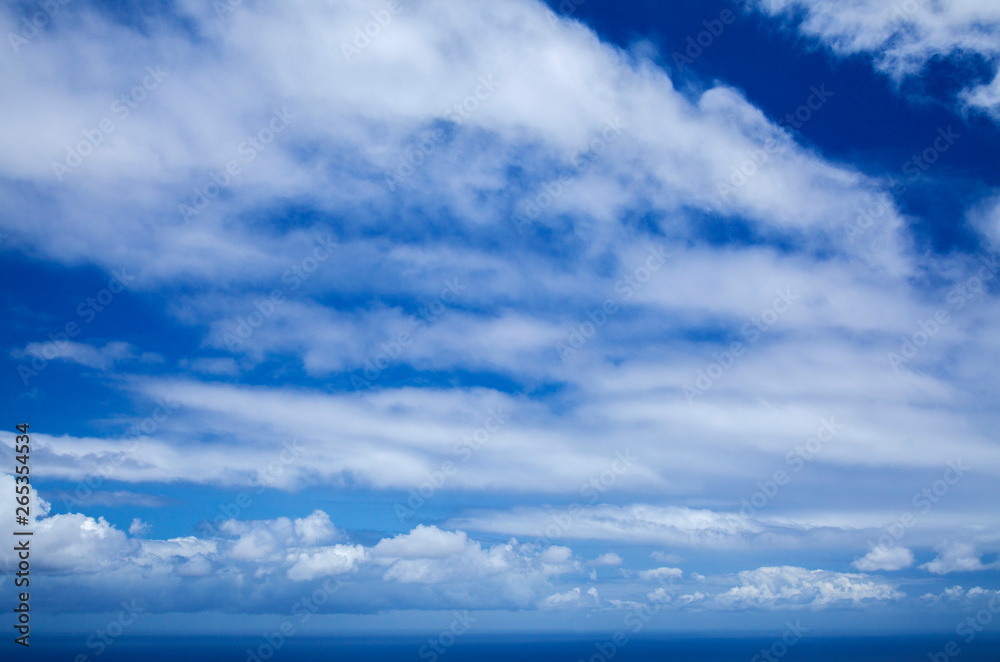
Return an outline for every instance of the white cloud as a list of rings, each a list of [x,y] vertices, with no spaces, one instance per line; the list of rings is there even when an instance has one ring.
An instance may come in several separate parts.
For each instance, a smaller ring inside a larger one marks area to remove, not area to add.
[[[0,201],[17,248],[65,264],[120,269],[123,263],[140,273],[133,290],[170,300],[169,315],[201,335],[202,347],[230,354],[179,365],[194,374],[225,377],[276,359],[315,378],[362,370],[405,325],[412,304],[422,305],[456,276],[471,285],[457,304],[425,328],[395,363],[420,371],[490,371],[526,386],[506,392],[480,387],[391,388],[378,383],[361,395],[270,385],[250,387],[183,377],[121,379],[137,398],[168,398],[177,403],[168,420],[124,454],[124,443],[101,437],[36,435],[36,467],[53,479],[80,480],[96,465],[112,464],[116,481],[240,485],[280,467],[268,486],[287,490],[349,483],[374,488],[418,488],[495,407],[514,416],[442,489],[535,491],[587,499],[580,486],[602,478],[622,448],[640,459],[622,473],[613,472],[617,504],[665,494],[663,505],[598,505],[599,497],[575,514],[564,508],[514,510],[466,517],[447,527],[531,538],[620,541],[686,547],[804,546],[807,535],[828,544],[884,504],[880,489],[860,494],[854,511],[834,514],[847,524],[822,532],[806,517],[755,521],[730,512],[833,412],[850,427],[809,466],[811,472],[890,472],[895,478],[941,465],[960,454],[987,476],[1000,474],[1000,456],[989,430],[997,376],[974,374],[1000,355],[987,331],[997,327],[995,305],[965,310],[910,365],[946,369],[896,374],[887,366],[885,353],[946,299],[947,290],[927,291],[909,282],[922,268],[956,267],[942,260],[915,258],[905,231],[910,222],[890,203],[873,228],[848,241],[844,228],[884,192],[884,182],[827,160],[794,140],[735,89],[719,84],[683,94],[651,61],[603,43],[581,24],[550,20],[541,2],[463,3],[430,0],[409,6],[392,29],[356,61],[345,62],[334,44],[367,13],[364,2],[245,4],[231,20],[218,21],[209,5],[182,1],[183,19],[138,31],[71,4],[82,20],[53,24],[51,38],[32,42],[32,56],[0,71],[12,139],[0,144]],[[248,586],[250,602],[286,580],[313,581],[329,573],[372,573],[365,578],[416,603],[425,588],[434,604],[536,606],[544,596],[565,595],[552,581],[578,570],[572,549],[540,543],[479,543],[464,532],[421,526],[358,551],[320,510],[300,519],[226,523],[207,545],[182,539],[137,542],[107,523],[80,514],[48,519],[53,538],[80,555],[53,554],[53,570],[124,573],[153,568],[174,575]],[[878,67],[905,75],[918,70],[935,53],[995,53],[995,43],[976,31],[960,32],[994,6],[969,0],[911,16],[913,30],[873,33],[882,9],[871,3],[799,3],[809,9],[805,27],[845,52],[878,51],[889,45]],[[514,232],[509,215],[603,131],[606,120],[621,117],[627,127],[536,223],[573,239],[559,256],[498,239]],[[171,73],[158,90],[59,186],[51,165],[148,61]],[[789,287],[802,294],[797,304],[704,397],[689,405],[678,388],[706,370],[724,345],[686,339],[729,334],[747,340],[742,330]],[[230,185],[227,192],[188,224],[176,208],[268,120],[272,106],[288,104],[294,122]],[[619,315],[564,364],[553,349],[643,261],[652,235],[677,254],[626,302]],[[463,124],[453,126],[426,166],[388,196],[383,176],[459,100],[502,62],[499,91]],[[275,228],[267,224],[286,204],[309,206],[318,218],[337,218],[345,238],[335,257],[294,290],[283,277],[314,250],[320,226]],[[857,576],[785,573],[771,593],[790,603],[800,590],[814,606],[880,592]],[[126,343],[32,343],[15,355],[22,358],[44,355],[98,369],[123,368],[139,351]],[[784,148],[744,186],[720,198],[717,186],[747,154],[771,138]],[[755,247],[705,246],[702,216],[746,223]],[[289,298],[233,350],[225,334],[282,286]],[[942,555],[929,569],[975,566],[971,556]],[[558,401],[508,394],[561,384]],[[968,91],[967,103],[989,108],[993,89]],[[767,602],[756,576],[747,578],[747,602]],[[651,232],[637,231],[621,219],[648,212]],[[697,509],[680,506],[733,495],[731,504]],[[855,568],[905,562],[868,555]],[[13,23],[7,8],[0,9],[0,28]],[[301,452],[280,445],[294,433]],[[767,6],[777,13],[792,5],[775,0]]]
[[[893,571],[910,567],[914,562],[914,557],[912,551],[904,547],[895,547],[887,548],[880,546],[876,546],[863,557],[851,563],[853,567],[864,572],[883,570]]]
[[[36,520],[34,526],[37,557],[35,562],[39,568],[55,572],[85,573],[120,567],[140,549],[139,545],[101,517],[96,519],[80,514],[60,514]]]
[[[578,563],[569,547],[526,544],[515,541],[487,546],[463,532],[422,525],[369,546],[353,543],[325,544],[332,536],[342,536],[322,510],[305,517],[222,522],[218,535],[210,538],[135,539],[103,520],[76,514],[37,517],[34,527],[38,535],[38,570],[58,592],[77,581],[79,602],[66,603],[66,609],[91,609],[94,603],[138,590],[152,611],[176,611],[183,601],[196,596],[199,610],[236,604],[248,612],[268,610],[276,598],[293,600],[313,583],[335,576],[345,592],[328,610],[373,610],[385,604],[386,596],[402,607],[540,609],[601,609],[599,586],[579,587],[588,564]],[[703,576],[692,572],[702,591],[681,592],[683,573],[679,568],[663,567],[623,574],[641,583],[626,582],[634,594],[622,597],[619,579],[608,587],[618,594],[606,604],[620,609],[655,603],[673,609],[758,609],[855,607],[904,599],[904,595],[890,584],[867,575],[782,566],[739,572],[732,587],[732,575]],[[946,592],[940,599],[981,599],[990,593],[977,587],[967,592]],[[9,551],[0,553],[0,560],[9,568],[13,560]]]
[[[455,532],[443,531],[434,526],[418,525],[413,531],[380,542],[373,551],[377,558],[393,559],[434,558],[446,558],[465,551],[470,544],[468,537],[464,532]]]
[[[665,603],[673,601],[673,592],[664,587],[660,587],[646,594],[647,599],[651,602],[656,603]]]
[[[335,538],[339,534],[326,513],[320,510],[316,510],[307,517],[294,520],[294,528],[296,536],[305,545],[314,545],[318,543],[323,543]]]
[[[965,572],[982,570],[987,567],[982,563],[980,555],[972,544],[961,542],[950,542],[946,541],[937,547],[938,555],[935,559],[921,566],[929,572],[942,575],[954,572]]]
[[[486,389],[374,389],[361,396],[172,379],[133,380],[140,395],[172,398],[180,403],[170,422],[116,466],[116,479],[232,485],[263,472],[280,454],[293,417],[306,455],[286,465],[270,485],[283,490],[356,481],[374,488],[417,488],[492,406],[518,413],[444,488],[572,491],[608,469],[611,448],[631,448],[642,460],[616,479],[616,491],[700,490],[709,495],[718,483],[763,476],[770,458],[789,452],[828,409],[845,414],[853,430],[819,460],[830,465],[906,468],[935,466],[961,429],[960,451],[989,472],[1000,472],[1000,459],[982,425],[954,409],[969,393],[943,377],[901,378],[885,366],[885,352],[925,314],[926,299],[903,278],[915,271],[901,213],[890,203],[874,228],[851,244],[843,229],[883,192],[884,183],[802,147],[733,88],[715,84],[689,97],[648,60],[616,49],[579,24],[561,21],[553,27],[542,3],[519,1],[454,7],[438,0],[414,5],[392,25],[396,38],[381,40],[356,61],[345,62],[329,42],[368,11],[362,2],[244,7],[228,22],[196,2],[180,5],[202,42],[163,24],[142,34],[94,15],[31,47],[36,56],[1,74],[18,142],[0,146],[0,175],[51,187],[54,210],[32,211],[15,188],[2,189],[18,243],[62,262],[137,267],[136,292],[189,292],[169,299],[173,316],[204,334],[204,345],[227,352],[224,336],[275,286],[290,296],[232,355],[194,360],[182,369],[223,376],[277,357],[320,377],[362,367],[406,324],[407,308],[381,302],[434,300],[447,277],[472,284],[454,307],[421,333],[398,362],[422,370],[491,370],[532,385],[562,383],[577,397],[567,409]],[[568,211],[581,249],[564,259],[546,259],[496,240],[495,232],[511,233],[510,211],[538,191],[520,181],[547,181],[616,116],[628,127],[537,223],[552,229]],[[566,537],[617,536],[684,545],[737,545],[762,528],[710,511],[631,510],[592,512],[567,530]],[[629,324],[609,324],[565,365],[553,346],[646,257],[650,235],[622,227],[623,212],[649,207],[673,259],[622,307]],[[681,399],[678,386],[693,381],[720,346],[662,338],[662,328],[697,337],[707,327],[738,331],[790,286],[802,293],[798,305],[693,407]],[[59,187],[52,186],[51,163],[131,80],[128,62],[161,62],[171,76]],[[454,100],[500,64],[500,88],[394,196],[384,196],[384,175]],[[282,275],[312,252],[320,227],[261,233],[240,221],[277,200],[307,204],[344,222],[340,249],[294,293]],[[267,117],[280,99],[296,116],[287,130],[192,223],[180,223],[176,207]],[[51,476],[78,481],[93,464],[121,458],[121,445],[106,439],[40,436],[39,466]],[[779,239],[782,247],[708,247],[700,239],[698,216],[744,219],[763,243]],[[771,137],[786,148],[725,201],[715,187],[748,152]],[[965,334],[989,324],[972,317],[953,323],[918,359],[929,363],[969,345]],[[469,242],[408,242],[409,227],[455,217]],[[64,358],[94,366],[111,365],[133,349],[112,342],[101,348],[71,343]],[[237,544],[248,557],[277,553],[261,531]],[[335,292],[378,304],[342,309],[322,304]],[[502,529],[535,536],[537,521],[509,522]],[[74,53],[93,52],[93,67],[78,68]],[[304,157],[306,145],[344,158]],[[513,163],[525,171],[514,182],[505,175]],[[70,109],[37,118],[36,107]],[[447,43],[464,50],[465,58],[452,58]],[[119,43],[114,55],[96,44]]]
[[[796,144],[733,89],[717,85],[690,102],[652,62],[607,45],[576,22],[549,23],[549,10],[540,2],[471,5],[460,11],[440,0],[416,3],[392,24],[393,38],[380,40],[355,61],[347,62],[331,44],[348,26],[367,19],[367,4],[358,0],[328,6],[298,1],[273,7],[246,5],[233,20],[219,21],[211,8],[183,2],[178,10],[201,38],[194,41],[165,22],[142,35],[80,7],[85,19],[55,27],[60,37],[32,43],[33,56],[3,71],[7,115],[20,118],[13,130],[19,139],[0,153],[0,175],[33,181],[53,191],[51,201],[60,213],[34,212],[14,189],[3,192],[14,211],[16,237],[62,260],[85,258],[114,269],[124,260],[141,269],[139,288],[169,278],[276,280],[302,248],[305,232],[265,238],[227,222],[278,200],[309,199],[314,206],[356,219],[360,227],[399,210],[395,200],[418,209],[446,207],[475,227],[510,225],[511,206],[538,193],[506,178],[505,164],[519,163],[531,180],[546,181],[554,163],[564,166],[619,116],[627,127],[595,164],[574,182],[574,194],[559,197],[538,223],[548,224],[563,211],[576,214],[585,237],[610,237],[622,209],[647,204],[681,215],[687,208],[748,218],[765,233],[789,232],[855,256],[876,246],[847,246],[841,228],[879,187],[849,168],[830,165]],[[134,83],[135,61],[160,67],[170,75],[129,118],[116,122],[115,133],[58,184],[51,166],[95,119],[111,113],[106,103]],[[502,63],[498,90],[432,154],[432,167],[424,167],[392,196],[384,196],[385,176],[456,100],[462,100]],[[226,189],[234,195],[217,197],[191,224],[182,223],[178,206],[237,154],[238,145],[270,120],[273,105],[287,106],[295,119]],[[716,186],[745,155],[771,137],[788,146],[729,200],[720,201]],[[878,249],[865,257],[872,268],[901,266],[893,250]],[[345,158],[320,162],[299,150],[306,144],[340,152]],[[892,237],[898,214],[893,210],[873,236]],[[63,114],[24,112],[38,107],[71,109]],[[480,191],[498,204],[479,205],[471,191]],[[88,67],[75,66],[78,52],[92,53]],[[339,279],[358,281],[356,271],[336,269]],[[14,16],[4,11],[0,25],[13,28]],[[450,57],[451,48],[461,48],[464,58]],[[115,52],[98,46],[116,42]]]
[[[645,581],[652,581],[668,579],[678,579],[682,577],[683,572],[680,568],[663,567],[639,572],[639,577]]]
[[[289,579],[299,582],[312,580],[321,577],[344,573],[354,569],[359,562],[366,560],[368,555],[365,549],[360,545],[337,545],[306,553],[291,553],[288,560],[294,563],[287,571]]]
[[[201,554],[197,554],[178,566],[176,572],[180,577],[205,577],[210,575],[213,570],[213,564],[208,558]]]
[[[621,556],[616,553],[610,552],[599,556],[589,563],[593,565],[602,566],[617,566],[622,565],[624,561]]]
[[[564,509],[539,509],[525,508],[459,519],[452,524],[479,531],[530,536],[556,522],[560,523],[556,537],[568,539],[599,539],[663,543],[698,546],[738,546],[755,533],[764,530],[759,524],[735,514],[676,507],[659,507],[637,504],[623,507],[605,505],[580,507],[574,510]]]
[[[999,70],[992,82],[987,85],[982,85],[969,89],[965,90],[961,93],[960,98],[968,107],[981,110],[992,116],[994,120],[1000,122],[1000,72]]]
[[[738,573],[740,584],[715,597],[715,602],[719,607],[750,608],[854,607],[873,602],[895,601],[906,596],[888,584],[878,582],[862,574],[852,574],[787,566],[777,567],[766,567]]]
[[[950,603],[961,602],[967,604],[972,604],[985,601],[1000,596],[1000,590],[991,590],[976,586],[966,590],[961,585],[955,585],[944,589],[940,594],[928,593],[921,596],[922,600],[929,603]]]
[[[547,597],[541,602],[540,607],[544,609],[563,608],[569,606],[574,606],[581,601],[583,595],[580,588],[577,587],[565,592],[553,594]]]
[[[550,576],[562,574],[576,568],[568,548],[556,547],[540,550],[531,545],[522,545],[513,540],[506,544],[484,548],[479,542],[470,540],[464,531],[443,531],[434,526],[419,525],[409,533],[380,541],[372,550],[373,562],[387,566],[383,577],[388,581],[407,583],[432,584],[455,580],[465,581],[483,579],[494,579],[508,585],[511,577],[521,577],[523,581],[534,583]]]
[[[872,55],[877,68],[897,78],[918,74],[934,56],[959,56],[978,55],[995,66],[1000,62],[1000,6],[990,0],[955,0],[943,3],[931,3],[918,0],[890,3],[873,0],[857,0],[847,4],[834,0],[757,0],[762,9],[772,14],[790,14],[799,10],[804,11],[804,19],[799,27],[804,34],[820,39],[840,56],[863,53]],[[991,84],[966,89],[962,96],[968,105],[982,109],[1000,120],[1000,78],[995,78]]]
[[[293,598],[304,589],[295,587],[334,576],[356,589],[348,609],[369,610],[382,603],[385,595],[395,595],[401,605],[424,609],[433,604],[441,608],[534,608],[555,592],[552,580],[584,569],[563,546],[540,547],[512,542],[487,547],[460,531],[448,531],[422,525],[369,547],[354,543],[324,544],[333,537],[342,535],[320,509],[307,517],[296,519],[281,517],[271,520],[227,520],[218,527],[218,535],[209,538],[187,537],[162,540],[135,538],[144,533],[135,521],[128,535],[101,518],[95,519],[82,514],[39,515],[32,525],[36,533],[32,570],[50,577],[45,583],[57,591],[76,586],[64,608],[90,610],[97,601],[112,601],[115,595],[136,597],[136,590],[153,611],[174,611],[192,596],[200,596],[195,610],[237,607],[252,612],[270,609],[276,596]],[[16,567],[16,555],[9,549],[0,552],[0,568]],[[596,589],[587,590],[580,605],[597,603]],[[331,603],[329,610],[348,608]],[[13,481],[6,474],[0,483]]]
[[[23,350],[13,353],[18,358],[39,358],[47,360],[62,360],[101,370],[108,370],[118,362],[128,360],[136,357],[135,348],[124,342],[109,342],[104,347],[98,348],[87,344],[69,341],[50,341],[42,343],[36,342],[28,344]],[[156,355],[148,355],[150,361]]]
[[[969,219],[971,223],[986,239],[991,245],[995,253],[1000,251],[1000,194],[995,194],[985,199],[970,212]]]
[[[685,605],[696,604],[705,601],[708,597],[708,595],[697,591],[693,593],[683,595],[678,598],[678,604]]]
[[[229,550],[229,554],[232,558],[240,561],[261,562],[272,560],[279,552],[279,544],[273,532],[265,528],[256,526],[243,532]]]
[[[179,557],[185,559],[190,559],[200,555],[207,557],[216,557],[219,553],[219,545],[220,541],[203,539],[192,536],[165,540],[145,539],[140,541],[142,553],[140,557],[140,562],[151,564],[159,562],[169,561],[174,557]]]
[[[139,536],[149,531],[151,527],[148,523],[138,518],[134,518],[128,529],[129,534],[133,536]]]

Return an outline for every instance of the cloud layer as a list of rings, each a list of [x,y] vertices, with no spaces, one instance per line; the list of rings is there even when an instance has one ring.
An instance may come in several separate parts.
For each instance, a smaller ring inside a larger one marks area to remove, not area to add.
[[[892,197],[891,177],[830,159],[723,80],[679,87],[646,46],[623,49],[533,0],[467,4],[414,0],[395,12],[365,0],[220,6],[186,1],[126,21],[79,0],[2,60],[0,104],[11,138],[0,142],[2,250],[75,286],[98,270],[99,286],[76,299],[18,304],[4,355],[24,399],[52,402],[61,383],[101,404],[100,414],[33,434],[33,469],[53,483],[54,512],[41,508],[39,570],[80,600],[53,609],[115,604],[128,585],[147,585],[150,610],[264,612],[336,577],[344,585],[329,611],[371,613],[395,609],[616,610],[655,603],[686,610],[851,609],[910,602],[904,581],[992,569],[1000,545],[993,495],[1000,469],[995,288],[1000,204],[994,192],[969,202],[954,219],[982,246],[943,254],[918,250],[913,230],[923,222]],[[872,1],[762,0],[758,7],[843,55],[870,53],[877,69],[899,80],[918,77],[935,58],[975,58],[996,70],[998,12],[989,1],[900,4],[897,12]],[[208,492],[250,486],[300,506],[297,516],[223,517],[195,534],[154,540],[156,515],[138,509],[171,508],[189,487]],[[347,527],[297,495],[375,495],[397,519]],[[998,82],[969,80],[958,101],[995,116]],[[21,16],[11,5],[0,9],[0,29],[18,34]],[[0,454],[12,463],[15,435],[0,431]],[[116,527],[105,508],[121,508],[133,525]]]

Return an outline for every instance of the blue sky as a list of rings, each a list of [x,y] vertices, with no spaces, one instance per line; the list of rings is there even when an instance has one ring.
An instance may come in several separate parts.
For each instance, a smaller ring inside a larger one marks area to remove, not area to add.
[[[6,319],[0,335],[8,429],[0,434],[0,493],[13,493],[14,424],[32,424],[38,608],[63,632],[96,627],[125,599],[147,610],[136,632],[257,632],[333,577],[344,586],[310,621],[315,632],[443,627],[455,609],[480,612],[479,629],[606,629],[655,606],[649,629],[773,629],[793,615],[827,631],[954,630],[953,624],[999,599],[1000,537],[997,514],[997,251],[1000,246],[1000,8],[986,0],[836,3],[831,0],[750,0],[746,2],[378,2],[107,3],[73,0],[51,15],[30,2],[1,9],[4,139],[0,144],[0,263]]]

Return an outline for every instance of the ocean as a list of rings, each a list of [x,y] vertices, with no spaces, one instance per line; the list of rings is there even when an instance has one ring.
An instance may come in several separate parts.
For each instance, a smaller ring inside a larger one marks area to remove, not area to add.
[[[341,662],[423,661],[428,662],[613,662],[770,662],[774,661],[847,662],[1000,662],[1000,637],[981,634],[972,644],[957,640],[958,654],[950,657],[944,649],[951,639],[947,636],[807,637],[787,648],[771,638],[732,635],[711,637],[653,636],[635,637],[622,646],[609,645],[610,636],[590,635],[532,635],[498,634],[460,637],[449,646],[428,647],[429,638],[409,635],[291,638],[273,648],[258,637],[122,637],[101,653],[87,648],[83,636],[33,637],[30,653],[23,657],[3,655],[4,659],[60,660],[66,662],[108,662],[125,661],[148,662],[283,662],[315,662],[335,660]],[[253,658],[247,649],[256,651]]]

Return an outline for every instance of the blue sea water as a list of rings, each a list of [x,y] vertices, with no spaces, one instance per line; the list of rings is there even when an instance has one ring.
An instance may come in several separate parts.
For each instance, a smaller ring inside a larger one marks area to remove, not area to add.
[[[438,653],[425,646],[428,638],[411,635],[289,638],[273,653],[265,647],[262,652],[272,654],[260,662],[315,662],[333,660],[340,662],[424,661],[429,662],[630,662],[696,662],[765,661],[766,657],[753,658],[776,643],[774,639],[742,636],[692,637],[670,636],[644,636],[612,650],[605,645],[601,653],[597,645],[609,641],[610,637],[574,635],[567,636],[498,634],[460,637],[454,644]],[[123,637],[99,655],[87,649],[80,637],[33,638],[30,654],[22,659],[76,662],[108,662],[127,661],[150,662],[204,661],[221,662],[255,662],[246,651],[260,646],[261,638],[223,637]],[[962,651],[955,657],[941,657],[949,636],[835,637],[807,637],[785,651],[771,660],[822,662],[928,662],[930,652],[949,662],[1000,662],[1000,637],[983,634],[970,644],[956,642]]]

